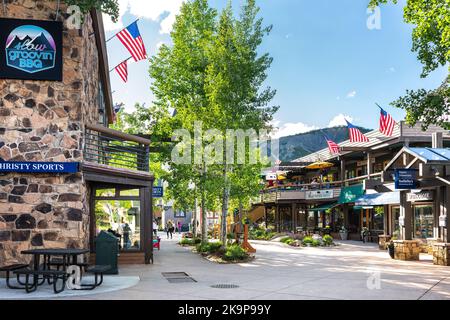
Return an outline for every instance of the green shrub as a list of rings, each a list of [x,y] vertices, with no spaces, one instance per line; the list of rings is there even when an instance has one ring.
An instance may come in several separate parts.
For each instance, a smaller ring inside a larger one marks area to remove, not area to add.
[[[324,245],[329,246],[333,244],[333,237],[329,235],[325,235],[324,237],[323,235],[323,241]]]
[[[285,243],[289,245],[293,245],[291,244],[295,243],[295,240],[291,238],[289,238]]]
[[[314,239],[313,238],[311,245],[314,247],[320,246],[321,244],[320,240]]]
[[[201,243],[201,239],[197,238],[193,239],[187,238],[182,238],[179,243],[182,245],[194,246],[200,243]]]
[[[286,243],[290,240],[292,240],[291,237],[287,236],[288,237],[284,237],[280,239],[280,242],[285,243]]]
[[[199,243],[197,246],[197,251],[201,253],[215,253],[219,251],[222,246],[222,243],[220,242],[210,242],[206,243]]]
[[[302,243],[304,244],[302,245],[312,244],[313,242],[313,238],[311,236],[307,236],[305,238],[304,236]]]
[[[235,261],[244,260],[249,257],[248,256],[247,252],[241,247],[238,245],[232,245],[227,247],[224,256],[223,254],[223,259],[227,261]]]

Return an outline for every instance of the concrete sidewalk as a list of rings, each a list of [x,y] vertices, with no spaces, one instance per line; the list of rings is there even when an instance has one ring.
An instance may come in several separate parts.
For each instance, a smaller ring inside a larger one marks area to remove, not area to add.
[[[155,265],[121,267],[120,276],[139,276],[141,280],[136,286],[121,291],[80,297],[76,299],[160,299],[164,300],[219,299],[234,300],[269,299],[290,299],[294,300],[319,299],[450,299],[450,267],[434,266],[426,254],[420,262],[393,261],[386,252],[380,251],[375,245],[349,241],[332,248],[293,248],[286,245],[255,241],[253,245],[257,249],[256,260],[250,263],[230,265],[221,265],[210,262],[186,248],[178,246],[179,234],[169,241],[162,235],[161,251],[155,251]],[[162,272],[185,272],[198,282],[188,283],[170,283],[162,276]],[[217,289],[210,287],[217,284],[234,284],[240,287],[232,289]]]

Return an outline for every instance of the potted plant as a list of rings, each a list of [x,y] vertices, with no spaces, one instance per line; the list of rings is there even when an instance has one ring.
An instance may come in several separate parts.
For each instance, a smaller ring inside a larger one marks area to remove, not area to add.
[[[342,226],[340,230],[339,229],[339,233],[341,240],[347,240],[348,236],[348,232],[346,228],[344,227],[346,226]]]
[[[395,257],[395,248],[393,240],[392,242],[391,240],[388,246],[388,252],[391,258],[394,259]]]

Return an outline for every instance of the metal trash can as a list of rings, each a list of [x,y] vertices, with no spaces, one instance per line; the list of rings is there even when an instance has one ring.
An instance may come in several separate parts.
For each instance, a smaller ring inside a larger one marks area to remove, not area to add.
[[[104,274],[118,274],[118,255],[119,251],[118,244],[118,238],[110,233],[103,231],[101,231],[95,240],[95,247],[96,251],[95,260],[96,260],[95,265],[110,265],[111,269]]]

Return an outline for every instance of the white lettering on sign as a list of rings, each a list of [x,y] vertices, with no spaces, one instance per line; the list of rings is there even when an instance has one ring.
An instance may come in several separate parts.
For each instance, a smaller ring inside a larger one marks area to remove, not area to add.
[[[432,201],[433,199],[433,192],[431,191],[421,191],[423,192],[415,193],[408,193],[407,196],[407,200],[408,202],[427,201]]]
[[[333,190],[318,190],[316,191],[307,191],[306,194],[306,199],[328,199],[333,198]]]

